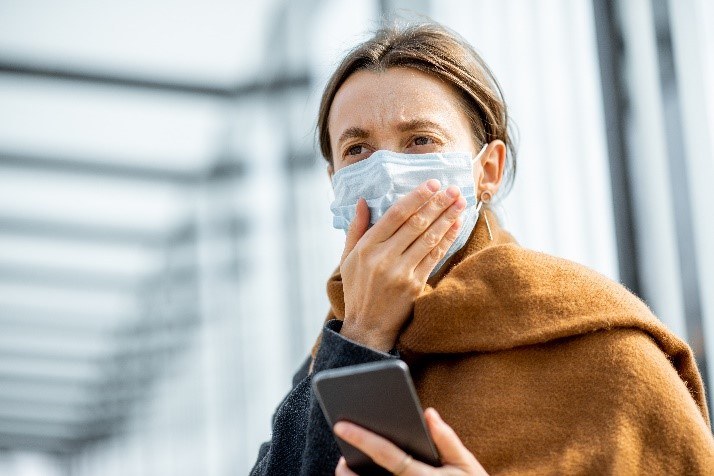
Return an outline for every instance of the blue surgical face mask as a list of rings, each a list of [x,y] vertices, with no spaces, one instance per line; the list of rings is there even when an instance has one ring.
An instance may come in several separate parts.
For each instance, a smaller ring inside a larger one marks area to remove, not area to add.
[[[469,153],[454,152],[419,154],[406,154],[383,150],[376,151],[368,158],[342,168],[333,175],[332,180],[335,198],[330,207],[333,214],[333,226],[346,232],[356,213],[356,204],[361,197],[365,199],[370,211],[370,226],[375,224],[391,206],[422,183],[430,179],[439,179],[443,189],[452,185],[458,186],[467,203],[466,207],[461,215],[462,224],[457,237],[445,255],[435,267],[430,276],[434,275],[451,256],[464,246],[476,223],[481,205],[477,202],[475,185],[473,175],[473,161],[478,160],[488,144],[473,159]]]

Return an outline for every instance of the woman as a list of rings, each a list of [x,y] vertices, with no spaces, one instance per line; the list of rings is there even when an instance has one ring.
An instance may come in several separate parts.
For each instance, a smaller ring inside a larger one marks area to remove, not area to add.
[[[520,248],[488,208],[494,197],[505,193],[514,176],[515,160],[508,131],[506,108],[493,76],[475,51],[455,34],[433,23],[402,29],[384,29],[347,55],[325,88],[318,120],[320,143],[335,190],[334,225],[347,231],[341,263],[327,284],[331,310],[321,336],[274,416],[272,440],[262,445],[253,474],[353,474],[341,459],[333,436],[310,390],[311,375],[323,369],[400,357],[408,363],[422,404],[428,407],[425,417],[445,466],[435,471],[379,436],[346,422],[335,425],[335,432],[396,475],[431,474],[540,473],[704,474],[714,469],[714,447],[701,379],[689,348],[664,327],[638,299],[621,286],[588,269],[571,262]]]

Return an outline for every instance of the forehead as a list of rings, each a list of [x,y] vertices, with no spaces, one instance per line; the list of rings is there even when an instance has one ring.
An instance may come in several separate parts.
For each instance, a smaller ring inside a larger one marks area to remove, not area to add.
[[[447,127],[463,126],[464,122],[468,123],[468,119],[463,111],[457,94],[452,86],[436,77],[412,68],[392,68],[379,72],[360,70],[351,75],[338,90],[330,109],[328,124],[331,140],[335,141],[346,128],[358,127],[368,130],[378,129],[382,131],[396,128],[398,124],[417,119],[422,120],[426,119]]]

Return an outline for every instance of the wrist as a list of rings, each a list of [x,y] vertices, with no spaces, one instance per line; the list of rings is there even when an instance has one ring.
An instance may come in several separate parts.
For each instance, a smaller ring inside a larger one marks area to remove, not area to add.
[[[347,320],[343,323],[340,334],[344,337],[356,343],[372,349],[387,353],[392,350],[396,341],[396,336],[374,329],[362,329],[357,326],[350,324]]]

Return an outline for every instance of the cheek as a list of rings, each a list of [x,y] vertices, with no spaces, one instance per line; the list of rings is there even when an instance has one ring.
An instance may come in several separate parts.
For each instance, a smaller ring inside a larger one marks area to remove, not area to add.
[[[346,165],[346,162],[342,161],[341,159],[334,156],[333,157],[333,173],[337,172],[338,171]]]
[[[339,158],[339,155],[337,151],[335,146],[331,143],[330,146],[330,150],[333,166],[333,167],[337,167],[337,162]]]

